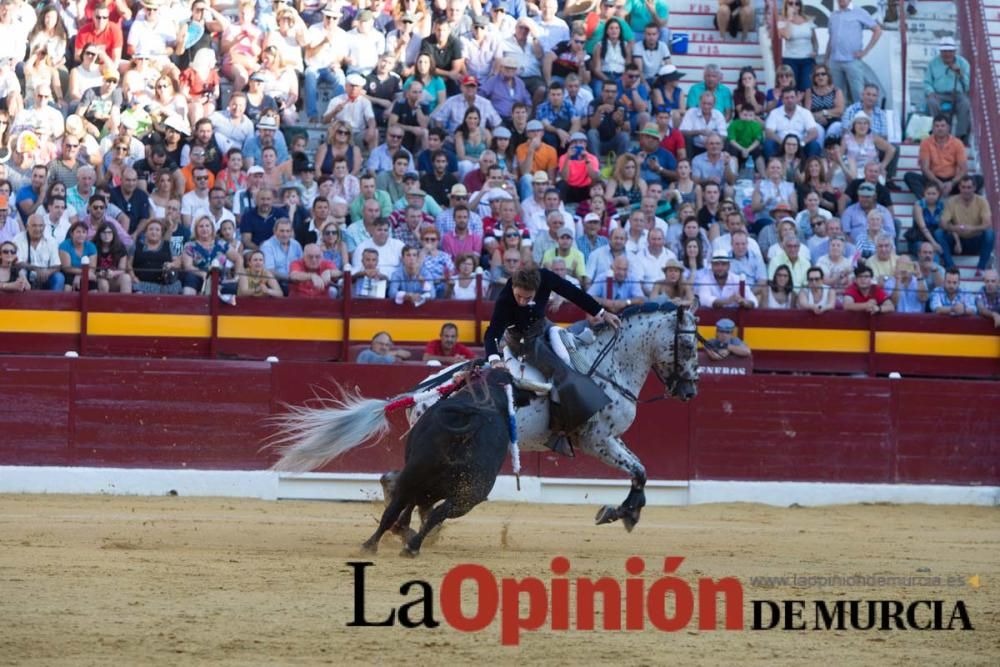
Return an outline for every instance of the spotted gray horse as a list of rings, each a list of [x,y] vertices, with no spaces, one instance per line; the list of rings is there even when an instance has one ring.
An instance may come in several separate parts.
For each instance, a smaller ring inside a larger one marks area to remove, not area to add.
[[[600,412],[568,436],[578,450],[626,473],[631,478],[631,488],[624,502],[618,507],[604,506],[597,512],[596,523],[601,524],[621,520],[629,531],[636,525],[645,502],[646,471],[641,461],[620,438],[635,419],[639,393],[651,370],[663,383],[667,394],[684,401],[696,396],[698,379],[696,321],[692,311],[669,304],[632,307],[623,312],[620,331],[605,326],[597,330],[593,342],[588,345],[574,344],[572,337],[568,337],[571,361],[582,372],[591,374],[611,400]],[[321,467],[343,452],[381,437],[389,430],[383,411],[388,402],[347,396],[334,406],[295,408],[283,421],[282,457],[274,467],[281,470],[309,470]],[[518,443],[522,451],[545,451],[549,435],[548,397],[536,397],[516,410]],[[432,376],[418,385],[413,393],[427,393],[427,389],[446,382],[466,365],[458,364]],[[408,418],[413,425],[438,397],[433,397],[417,403],[409,411]],[[543,378],[531,375],[533,369],[522,369],[515,364],[510,370],[516,377],[523,372],[525,378],[533,382],[543,382]]]

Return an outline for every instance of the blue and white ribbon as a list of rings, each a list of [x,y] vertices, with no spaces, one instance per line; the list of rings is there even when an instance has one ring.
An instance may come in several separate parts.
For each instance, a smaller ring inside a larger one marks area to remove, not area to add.
[[[509,448],[511,456],[512,465],[512,469],[517,480],[517,487],[520,491],[519,474],[521,466],[517,438],[516,409],[515,410],[512,385],[508,384],[504,386],[507,399],[508,413],[508,420],[510,432],[510,443]]]

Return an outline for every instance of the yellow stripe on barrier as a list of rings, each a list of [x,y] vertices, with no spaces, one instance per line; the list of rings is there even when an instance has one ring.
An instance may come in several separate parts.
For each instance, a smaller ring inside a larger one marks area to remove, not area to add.
[[[324,341],[341,341],[343,336],[343,322],[339,318],[278,317],[245,316],[219,316],[218,321],[218,338]],[[354,324],[352,319],[352,333]]]
[[[167,314],[89,312],[88,317],[88,335],[118,336],[208,338],[211,334],[211,318],[207,315],[189,315]]]
[[[0,311],[0,332],[7,333],[75,334],[80,334],[80,313],[75,311],[22,310],[6,309]]]
[[[475,339],[475,320],[439,319],[377,319],[351,318],[350,329],[351,340],[355,342],[369,342],[379,331],[388,331],[396,342],[409,341],[424,342],[438,339],[440,335],[440,329],[447,322],[453,323],[458,327],[459,341],[465,343],[473,343]],[[488,326],[488,322],[483,322],[483,334]]]
[[[752,350],[808,352],[867,353],[869,349],[869,331],[863,330],[747,327],[745,331],[744,340]]]
[[[1000,337],[983,335],[880,331],[876,333],[875,349],[877,353],[886,354],[979,358],[1000,359]]]

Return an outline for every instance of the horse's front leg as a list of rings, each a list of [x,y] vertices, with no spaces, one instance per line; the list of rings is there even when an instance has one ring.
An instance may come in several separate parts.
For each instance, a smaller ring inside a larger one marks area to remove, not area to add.
[[[631,531],[639,521],[642,509],[646,503],[644,489],[646,482],[646,471],[639,459],[631,452],[620,438],[612,437],[593,447],[594,455],[609,465],[628,473],[631,479],[631,487],[628,495],[619,507],[604,506],[597,512],[595,523],[599,525],[613,522],[620,519],[627,530]]]

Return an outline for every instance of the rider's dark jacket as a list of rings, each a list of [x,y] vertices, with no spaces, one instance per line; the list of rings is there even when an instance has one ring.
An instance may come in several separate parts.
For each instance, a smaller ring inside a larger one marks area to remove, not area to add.
[[[507,328],[512,326],[519,332],[529,331],[540,321],[545,319],[546,310],[551,293],[554,292],[579,307],[590,315],[595,316],[602,312],[602,307],[594,298],[548,269],[540,269],[541,283],[531,304],[524,306],[518,305],[514,297],[510,281],[504,286],[497,299],[491,320],[484,337],[485,352],[487,356],[498,354],[498,341],[502,339]]]

